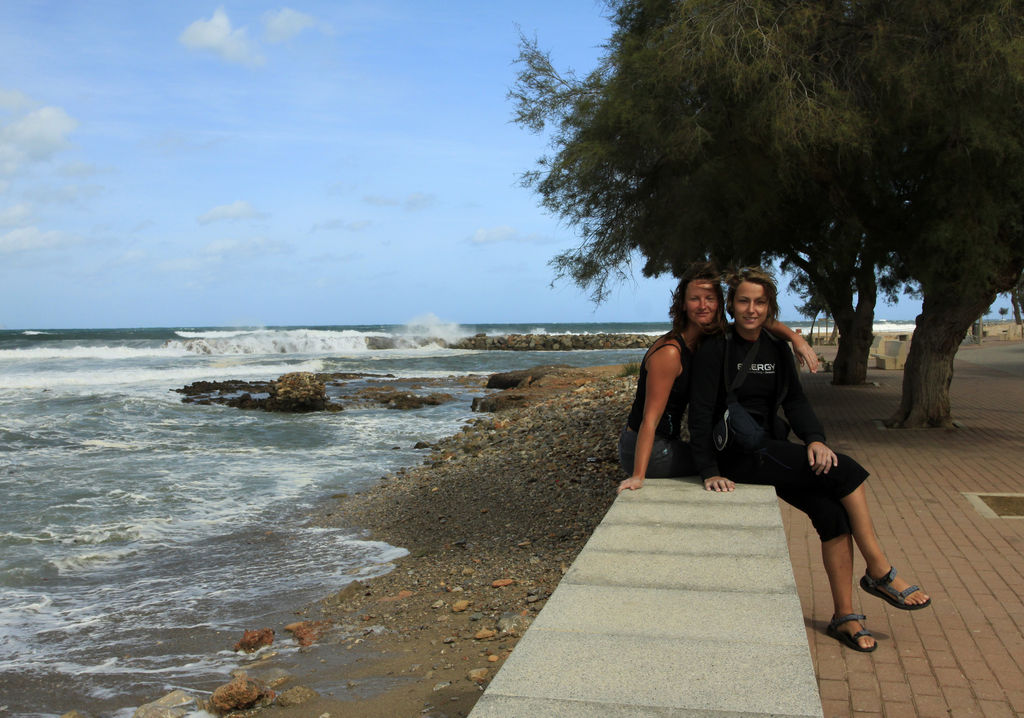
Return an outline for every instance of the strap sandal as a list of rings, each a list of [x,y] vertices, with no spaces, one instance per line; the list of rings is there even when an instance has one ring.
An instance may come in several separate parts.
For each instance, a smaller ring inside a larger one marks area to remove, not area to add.
[[[860,614],[849,614],[839,617],[833,617],[826,629],[827,635],[845,644],[849,647],[860,652],[873,652],[878,646],[877,641],[869,647],[862,646],[857,640],[861,637],[873,637],[873,634],[868,630],[865,627],[853,634],[838,629],[839,626],[845,623],[853,621],[862,622],[867,616]]]
[[[918,610],[929,606],[931,602],[930,598],[923,603],[909,605],[906,601],[907,597],[921,589],[916,585],[910,586],[902,591],[897,591],[891,584],[897,573],[893,566],[888,572],[883,578],[874,579],[866,572],[860,581],[860,586],[865,592],[882,599],[897,608],[904,610]]]

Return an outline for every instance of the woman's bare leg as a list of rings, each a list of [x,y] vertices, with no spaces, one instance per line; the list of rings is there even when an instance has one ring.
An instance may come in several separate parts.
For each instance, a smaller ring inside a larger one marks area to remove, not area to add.
[[[853,544],[850,533],[843,535],[822,543],[822,556],[832,595],[834,608],[833,618],[855,613],[852,606],[853,580]],[[859,621],[850,621],[839,626],[839,630],[852,635],[865,628]],[[875,644],[875,638],[868,636],[861,636],[856,640],[862,648],[868,649]]]
[[[867,572],[871,577],[876,579],[884,577],[892,566],[882,549],[876,535],[868,507],[864,485],[863,484],[841,500],[849,517],[854,540],[867,565]],[[912,605],[926,603],[929,597],[923,591],[919,590],[907,596],[906,603]],[[897,575],[891,585],[896,591],[901,592],[911,585]]]

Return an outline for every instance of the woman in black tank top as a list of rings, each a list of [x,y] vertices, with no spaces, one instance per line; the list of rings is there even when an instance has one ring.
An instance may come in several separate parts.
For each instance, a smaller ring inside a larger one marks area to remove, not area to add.
[[[646,477],[679,477],[697,474],[689,445],[680,438],[683,418],[689,399],[690,365],[694,351],[702,338],[720,333],[725,325],[724,300],[719,271],[710,263],[694,264],[681,279],[673,295],[669,313],[672,319],[672,330],[655,341],[642,360],[635,399],[619,441],[619,463],[630,476],[619,484],[618,491],[640,489]],[[772,329],[793,341],[801,360],[814,372],[817,368],[817,356],[805,340],[783,325],[776,322]]]

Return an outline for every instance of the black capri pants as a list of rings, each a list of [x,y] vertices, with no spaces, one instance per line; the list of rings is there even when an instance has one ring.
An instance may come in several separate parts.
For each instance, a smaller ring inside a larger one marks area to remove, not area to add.
[[[830,469],[828,473],[815,474],[809,465],[806,446],[786,441],[769,440],[764,448],[754,453],[724,452],[718,455],[720,469],[724,476],[738,483],[774,486],[778,497],[808,515],[822,542],[847,534],[852,533],[848,515],[840,501],[863,483],[869,474],[858,462],[844,454],[837,454],[838,464]]]

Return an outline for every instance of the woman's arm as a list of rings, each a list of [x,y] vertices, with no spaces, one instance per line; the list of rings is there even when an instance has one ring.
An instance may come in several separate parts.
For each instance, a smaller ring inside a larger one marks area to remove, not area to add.
[[[638,432],[634,453],[634,465],[631,477],[621,482],[618,491],[639,489],[643,484],[653,448],[656,429],[664,413],[673,384],[682,372],[679,347],[669,343],[648,356],[645,361],[647,374],[643,416]]]
[[[806,366],[810,372],[816,373],[819,367],[818,357],[816,353],[803,336],[777,320],[774,320],[770,323],[765,325],[766,329],[792,343],[794,351],[801,365]]]

